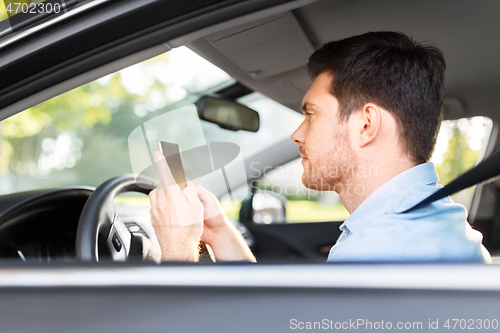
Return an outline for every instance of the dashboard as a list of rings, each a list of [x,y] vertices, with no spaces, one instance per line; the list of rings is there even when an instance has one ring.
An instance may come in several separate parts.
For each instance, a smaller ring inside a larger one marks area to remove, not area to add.
[[[0,259],[33,262],[75,261],[75,244],[77,227],[80,215],[87,200],[94,191],[89,187],[73,187],[71,188],[29,191],[0,196]]]
[[[40,190],[16,193],[0,196],[0,261],[20,261],[36,263],[63,262],[76,262],[75,248],[77,231],[80,216],[88,199],[94,192],[94,188],[81,186],[68,188]],[[150,221],[149,206],[141,206],[117,204],[114,208],[129,231],[134,235],[140,235],[150,240],[153,246],[160,248]],[[243,224],[237,223],[237,227],[243,235],[249,246],[253,246],[254,238]],[[103,258],[109,257],[109,253],[102,253]],[[107,248],[102,243],[100,249]]]

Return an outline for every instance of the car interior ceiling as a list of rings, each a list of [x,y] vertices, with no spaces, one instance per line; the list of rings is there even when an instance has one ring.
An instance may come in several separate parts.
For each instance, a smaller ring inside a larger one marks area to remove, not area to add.
[[[472,3],[467,1],[452,1],[424,2],[396,2],[387,0],[377,1],[342,1],[320,0],[294,10],[262,18],[251,23],[216,32],[188,43],[188,47],[223,69],[250,89],[258,91],[300,113],[301,100],[310,84],[305,68],[309,55],[324,43],[369,31],[391,30],[405,32],[420,41],[427,41],[438,46],[443,52],[447,61],[446,80],[447,93],[445,120],[481,115],[498,120],[496,91],[500,88],[500,67],[497,63],[496,55],[499,47],[496,42],[498,32],[495,28],[500,17],[500,4],[493,2]],[[168,42],[173,47],[178,46]]]

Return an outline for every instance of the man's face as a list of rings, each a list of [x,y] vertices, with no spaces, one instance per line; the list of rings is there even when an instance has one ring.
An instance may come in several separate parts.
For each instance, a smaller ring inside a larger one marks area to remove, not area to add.
[[[292,135],[292,141],[298,144],[304,170],[302,181],[306,187],[317,190],[341,192],[346,184],[347,179],[355,173],[357,162],[357,157],[351,146],[351,141],[349,135],[349,120],[340,122],[339,115],[339,104],[337,98],[329,92],[332,76],[326,73],[321,73],[314,81],[304,98],[302,108],[305,115],[304,121]]]

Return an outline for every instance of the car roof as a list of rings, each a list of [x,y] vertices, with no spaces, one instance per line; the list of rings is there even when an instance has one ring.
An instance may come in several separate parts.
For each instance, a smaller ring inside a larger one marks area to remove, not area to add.
[[[0,39],[0,120],[55,96],[110,73],[165,52],[171,49],[166,41],[220,24],[232,18],[250,14],[285,4],[288,1],[278,0],[254,1],[194,0],[187,2],[183,0],[131,0],[129,1],[102,1],[90,8],[80,11],[75,15],[72,11],[47,19]]]
[[[407,1],[381,0],[343,1],[319,0],[285,13],[254,22],[253,26],[245,25],[210,35],[188,44],[197,52],[224,69],[241,82],[253,89],[258,90],[281,103],[299,112],[301,99],[310,84],[305,68],[308,56],[324,43],[371,31],[398,31],[408,34],[417,40],[436,45],[443,51],[447,63],[446,78],[445,118],[452,119],[481,115],[499,121],[497,92],[500,87],[500,66],[497,57],[500,47],[498,36],[500,28],[500,2],[490,1]]]

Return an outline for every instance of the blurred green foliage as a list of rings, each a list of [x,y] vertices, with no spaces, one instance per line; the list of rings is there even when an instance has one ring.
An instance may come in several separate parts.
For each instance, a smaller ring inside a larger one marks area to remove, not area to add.
[[[480,151],[476,151],[469,148],[468,140],[467,136],[461,134],[461,133],[456,123],[452,126],[452,132],[453,134],[451,138],[448,142],[449,148],[444,154],[443,159],[443,163],[435,165],[440,178],[439,184],[445,185],[474,166],[478,158]]]
[[[0,0],[0,21],[6,19],[8,17],[5,6],[3,0]]]
[[[109,79],[91,82],[44,102],[4,120],[0,125],[0,175],[10,174],[10,179],[15,183],[13,187],[17,190],[50,186],[64,186],[76,184],[96,186],[107,179],[117,175],[132,172],[128,154],[128,136],[135,127],[165,111],[162,109],[147,113],[141,118],[134,111],[134,106],[146,102],[153,91],[163,93],[168,105],[165,85],[156,79],[144,94],[134,94],[127,91],[121,81],[121,74],[118,72],[110,75]],[[50,184],[47,176],[36,171],[40,164],[40,157],[43,152],[44,139],[51,138],[55,141],[63,133],[70,135],[81,147],[77,155],[85,157],[77,160],[74,166],[50,169]],[[168,55],[164,54],[149,60],[150,63],[166,61]],[[25,175],[30,176],[29,180],[23,179]],[[111,162],[113,167],[108,166]]]

